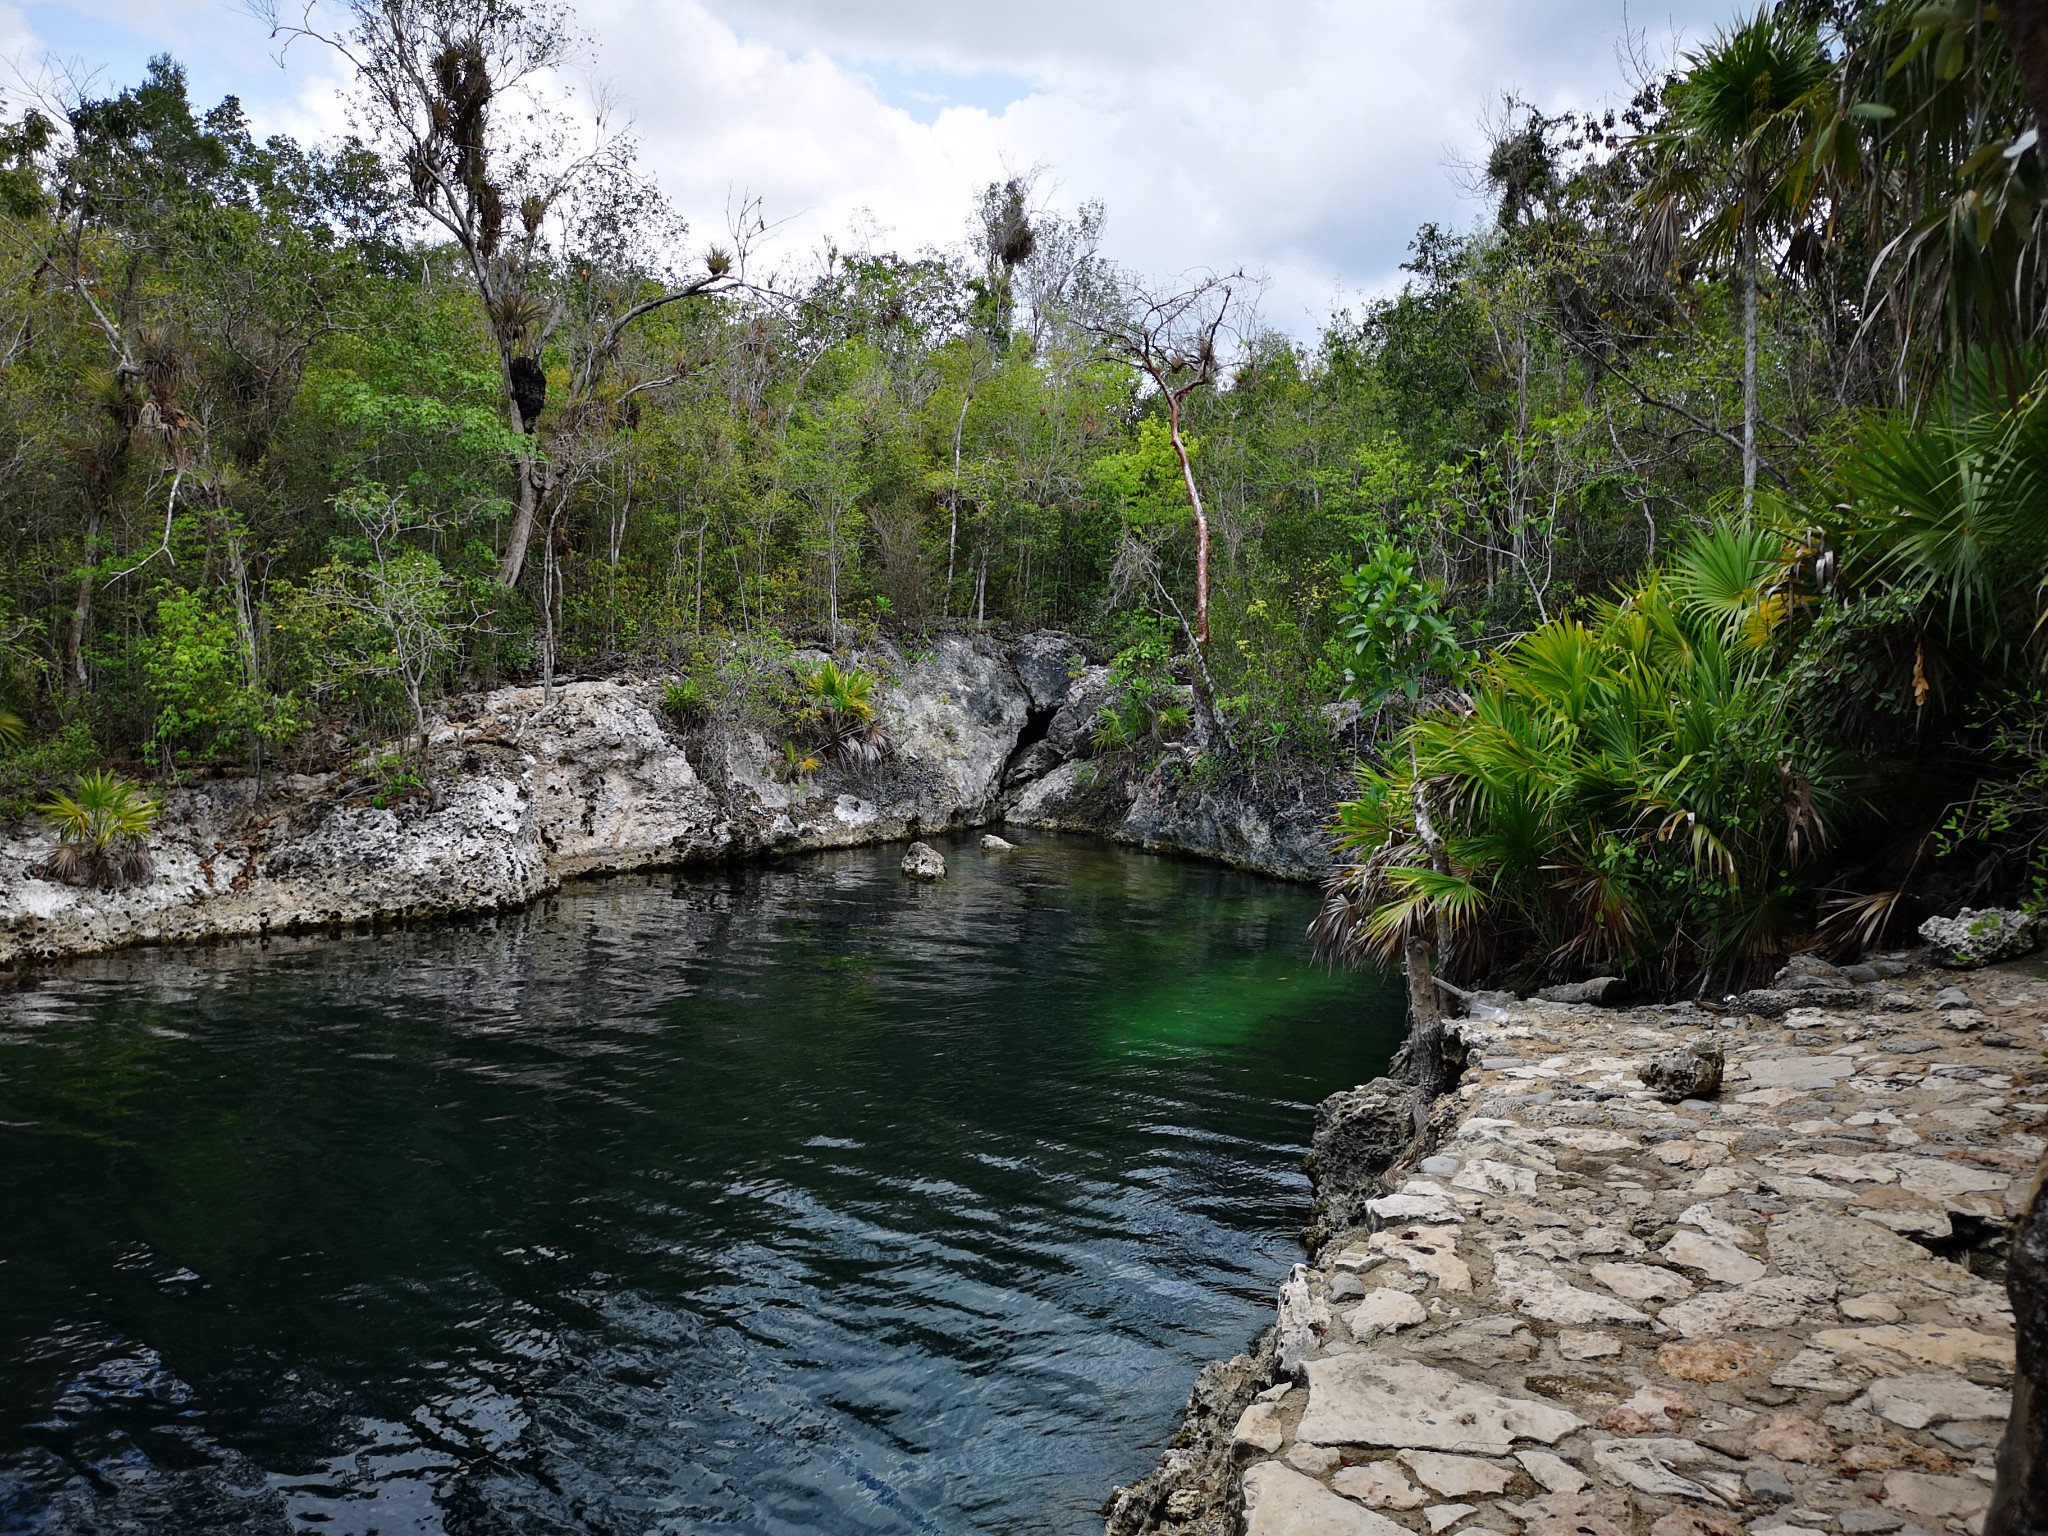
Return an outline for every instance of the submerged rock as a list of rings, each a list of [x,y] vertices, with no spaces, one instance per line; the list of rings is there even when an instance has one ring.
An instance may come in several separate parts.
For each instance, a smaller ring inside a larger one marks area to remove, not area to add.
[[[947,871],[945,860],[938,851],[922,841],[911,843],[901,862],[902,872],[908,877],[928,881],[945,879]]]

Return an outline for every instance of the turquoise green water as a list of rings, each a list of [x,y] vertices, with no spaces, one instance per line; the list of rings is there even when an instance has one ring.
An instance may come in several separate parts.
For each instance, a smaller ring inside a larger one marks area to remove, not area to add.
[[[0,1531],[647,1532],[1095,1532],[1108,1489],[1147,1470],[1201,1362],[1236,1350],[1267,1321],[1308,1203],[1299,1163],[1314,1101],[1378,1072],[1399,1036],[1400,999],[1378,984],[1312,968],[1302,936],[1314,893],[1206,867],[1051,839],[1001,859],[961,842],[943,885],[904,881],[893,847],[581,888],[517,918],[337,940],[109,956],[0,997]]]

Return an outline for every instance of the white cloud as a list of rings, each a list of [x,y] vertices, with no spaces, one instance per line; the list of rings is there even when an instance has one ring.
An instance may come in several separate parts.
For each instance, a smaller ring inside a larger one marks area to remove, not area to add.
[[[705,243],[719,235],[732,197],[756,193],[783,226],[777,247],[793,256],[870,218],[901,248],[958,241],[976,189],[1012,169],[1047,166],[1060,204],[1105,200],[1114,257],[1160,277],[1195,267],[1246,267],[1269,275],[1268,319],[1309,335],[1336,299],[1393,285],[1409,238],[1426,218],[1466,224],[1482,213],[1454,184],[1451,162],[1477,152],[1479,117],[1509,89],[1549,106],[1598,105],[1626,94],[1614,44],[1632,20],[1661,52],[1676,33],[1696,35],[1732,14],[1725,0],[1671,0],[1677,10],[1627,13],[1622,0],[1318,0],[1037,0],[1032,6],[924,0],[584,0],[579,12],[596,45],[592,70],[638,127],[644,159]],[[132,78],[149,52],[167,48],[190,64],[196,96],[241,93],[260,127],[314,135],[341,124],[335,62],[302,47],[282,75],[256,22],[223,0],[28,0],[21,14],[44,46],[77,56],[98,45],[116,84]]]

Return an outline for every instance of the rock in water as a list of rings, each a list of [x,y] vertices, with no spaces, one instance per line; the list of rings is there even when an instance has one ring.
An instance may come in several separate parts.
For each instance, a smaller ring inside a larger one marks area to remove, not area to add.
[[[2011,1243],[2007,1285],[2016,1320],[2016,1366],[2012,1409],[1997,1461],[1997,1478],[1983,1536],[2027,1536],[2048,1530],[2048,1159],[2044,1159],[2035,1177],[2031,1198]]]
[[[1661,1100],[1674,1103],[1689,1099],[1704,1099],[1716,1096],[1721,1088],[1725,1063],[1722,1051],[1716,1046],[1703,1042],[1696,1042],[1682,1050],[1655,1057],[1639,1066],[1637,1075]]]
[[[912,843],[902,859],[901,868],[904,875],[920,880],[935,881],[945,878],[947,872],[945,860],[938,851],[922,841]]]
[[[1953,969],[1974,969],[2002,959],[2033,953],[2038,943],[2035,920],[2021,912],[1993,909],[1977,911],[1964,907],[1954,918],[1932,917],[1922,924],[1919,935],[1934,946],[1938,963]]]
[[[987,853],[1003,853],[1015,850],[1016,845],[993,833],[982,836],[980,843],[981,850]]]
[[[1318,1106],[1308,1165],[1319,1198],[1362,1189],[1400,1157],[1415,1138],[1417,1128],[1410,1087],[1390,1078],[1379,1078],[1362,1086],[1330,1095]]]

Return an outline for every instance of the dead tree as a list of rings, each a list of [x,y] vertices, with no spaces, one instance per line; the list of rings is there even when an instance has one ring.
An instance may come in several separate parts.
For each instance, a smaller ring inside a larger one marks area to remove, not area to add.
[[[1233,298],[1248,281],[1242,272],[1205,277],[1162,297],[1136,286],[1121,316],[1089,325],[1109,355],[1141,371],[1165,405],[1169,434],[1193,512],[1196,534],[1195,645],[1205,653],[1209,641],[1210,543],[1208,518],[1182,430],[1185,405],[1197,391],[1214,385],[1220,373],[1217,338],[1237,316]]]
[[[542,92],[577,49],[564,7],[546,0],[511,7],[492,0],[349,0],[353,25],[343,32],[316,28],[310,4],[295,21],[286,20],[277,0],[254,0],[256,10],[286,47],[302,37],[330,46],[354,67],[362,90],[355,107],[366,136],[406,175],[412,206],[459,248],[486,316],[500,364],[503,409],[516,440],[513,520],[497,578],[506,589],[518,583],[539,510],[549,493],[549,456],[535,446],[549,387],[540,356],[561,309],[548,292],[556,252],[545,233],[550,214],[631,174],[632,146],[601,124],[590,148],[572,152],[569,127]],[[702,273],[626,304],[572,362],[570,394],[588,396],[630,325],[670,303],[737,285],[733,256],[713,249]],[[508,99],[519,103],[516,111],[496,111]]]

